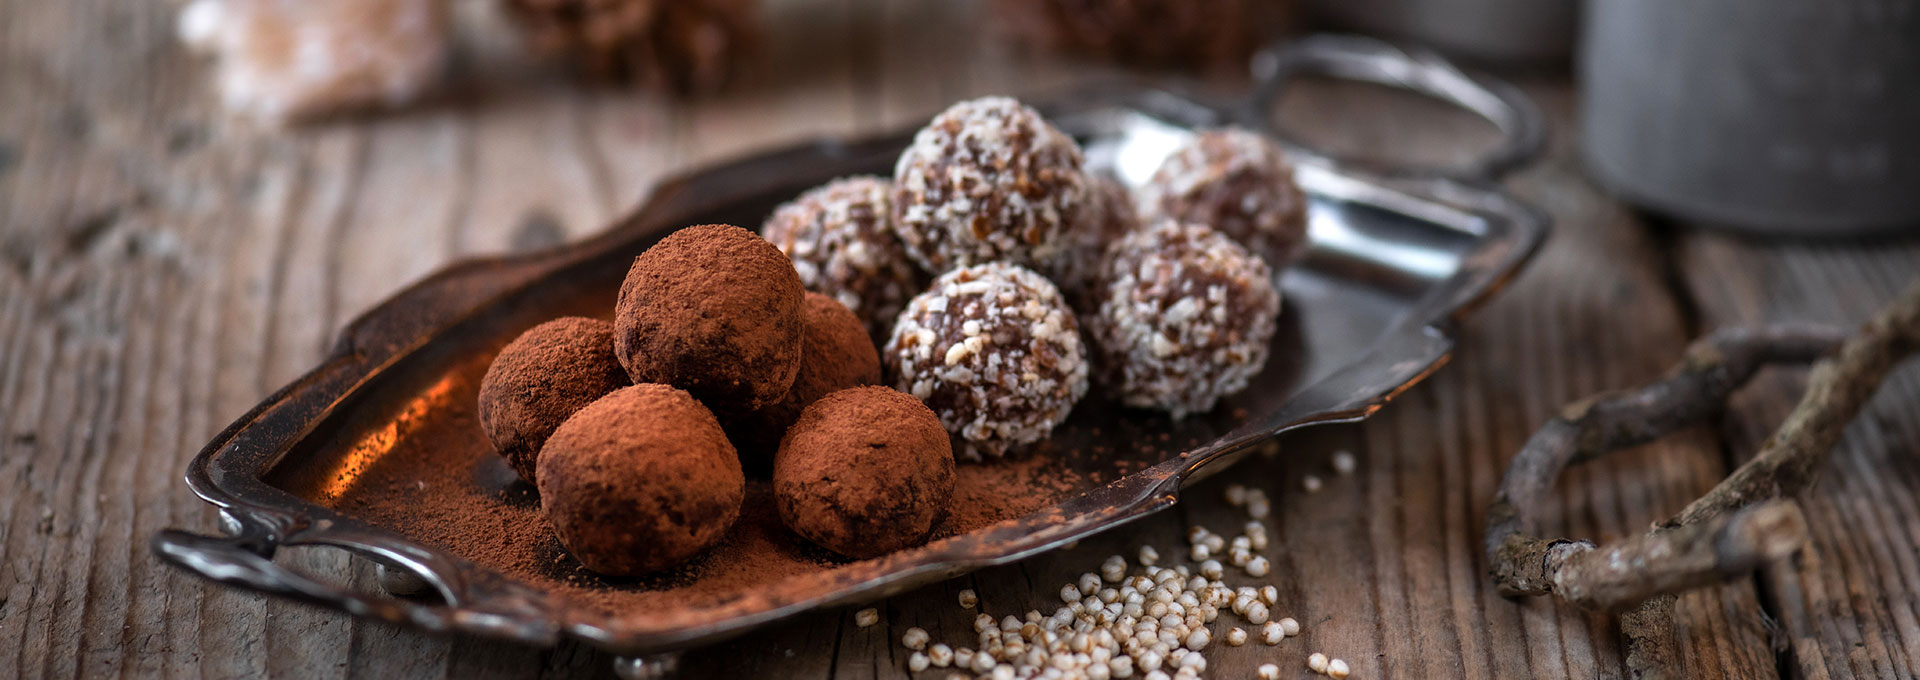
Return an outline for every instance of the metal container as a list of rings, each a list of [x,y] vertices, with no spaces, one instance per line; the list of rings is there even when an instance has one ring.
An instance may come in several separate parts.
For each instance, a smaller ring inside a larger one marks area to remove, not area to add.
[[[1577,0],[1314,0],[1314,13],[1340,26],[1390,38],[1415,42],[1454,56],[1480,61],[1511,63],[1563,62],[1572,50],[1579,10]]]
[[[1593,178],[1631,202],[1674,216],[1758,233],[1812,235],[1855,235],[1915,230],[1920,224],[1920,3],[1895,0],[1685,0],[1607,0],[1589,3],[1580,60],[1584,157]]]

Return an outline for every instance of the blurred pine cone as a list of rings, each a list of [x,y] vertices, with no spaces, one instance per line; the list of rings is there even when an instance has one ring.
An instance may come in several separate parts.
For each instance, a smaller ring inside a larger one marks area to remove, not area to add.
[[[733,76],[743,56],[759,38],[758,0],[504,0],[508,12],[538,50],[570,59],[593,76],[682,94],[716,90]]]
[[[1293,4],[1290,0],[993,0],[994,11],[1014,34],[1044,47],[1082,53],[1136,65],[1210,68],[1243,68],[1252,52],[1289,26]]]

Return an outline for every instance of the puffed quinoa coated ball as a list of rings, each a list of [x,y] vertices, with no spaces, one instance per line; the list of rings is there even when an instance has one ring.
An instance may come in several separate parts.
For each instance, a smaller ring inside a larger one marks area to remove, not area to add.
[[[1276,142],[1262,134],[1242,129],[1230,128],[1204,131],[1169,156],[1139,192],[1141,217],[1153,223],[1162,220],[1206,224],[1232,238],[1277,267],[1284,267],[1302,251],[1307,241],[1307,198],[1294,179],[1294,168]]]
[[[1232,240],[1205,225],[1166,222],[1128,235],[1110,248],[1094,314],[1087,322],[1103,362],[1103,378],[1128,406],[1163,409],[1177,417],[1211,410],[1219,399],[1242,390],[1265,366],[1281,303],[1266,263]]]
[[[913,299],[898,320],[881,358],[899,389],[923,400],[940,418],[944,427],[963,441],[955,454],[968,460],[999,456],[1046,437],[1069,413],[1088,388],[1088,363],[1075,317],[1052,282],[1024,267],[997,262],[957,269],[938,278],[930,289]]]
[[[1000,260],[1042,268],[1061,255],[1066,246],[1062,236],[1080,217],[1087,192],[1082,156],[1077,144],[1030,108],[1008,97],[985,97],[954,104],[921,129],[895,165],[894,226],[909,255],[926,270],[937,275],[955,267]]]

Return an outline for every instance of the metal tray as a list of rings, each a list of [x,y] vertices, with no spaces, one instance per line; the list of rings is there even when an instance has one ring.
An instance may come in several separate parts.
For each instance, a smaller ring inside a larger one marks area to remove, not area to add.
[[[713,642],[812,609],[871,600],[1047,550],[1174,505],[1184,484],[1225,468],[1276,434],[1306,425],[1363,419],[1447,360],[1454,322],[1513,276],[1546,236],[1546,219],[1490,183],[1493,177],[1528,161],[1541,145],[1541,121],[1531,105],[1510,87],[1465,76],[1440,60],[1357,38],[1318,37],[1265,52],[1254,63],[1261,84],[1246,102],[1224,108],[1152,88],[1106,87],[1040,107],[1085,145],[1089,161],[1137,184],[1184,135],[1199,127],[1240,124],[1286,136],[1270,124],[1270,105],[1292,77],[1305,71],[1378,82],[1434,96],[1482,114],[1506,133],[1502,145],[1468,172],[1366,169],[1294,147],[1310,204],[1311,253],[1281,276],[1285,309],[1271,365],[1247,390],[1211,413],[1179,421],[1118,407],[1091,395],[1032,460],[962,466],[962,475],[1017,475],[1046,466],[1065,480],[1040,508],[978,526],[950,526],[930,544],[872,560],[840,563],[803,555],[814,567],[719,593],[680,597],[707,577],[697,568],[654,580],[606,581],[569,567],[556,542],[503,547],[549,563],[536,578],[506,567],[497,551],[460,550],[437,538],[440,526],[497,511],[537,524],[531,492],[493,456],[472,417],[475,387],[496,349],[533,324],[566,312],[605,315],[631,258],[672,229],[711,221],[757,226],[774,205],[826,180],[849,173],[888,172],[912,131],[859,141],[821,141],[756,156],[664,182],[633,215],[592,239],[539,254],[458,262],[397,294],[348,324],[327,360],[225,428],[192,462],[185,478],[195,493],[220,508],[224,537],[163,530],[150,543],[160,559],[215,581],[434,631],[460,631],[546,646],[570,636],[620,655],[628,675],[658,668],[677,650]],[[278,547],[321,544],[346,549],[380,563],[387,593],[364,593],[309,578],[271,560]],[[403,486],[416,513],[450,498],[475,505],[422,522],[405,522],[363,490]],[[780,543],[779,522],[748,511],[733,533]],[[642,615],[586,596],[662,597]]]

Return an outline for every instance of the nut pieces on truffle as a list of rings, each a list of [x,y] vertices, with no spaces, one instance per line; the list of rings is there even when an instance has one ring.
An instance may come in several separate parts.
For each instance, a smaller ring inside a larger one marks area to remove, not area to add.
[[[1046,437],[1087,390],[1088,362],[1075,317],[1052,282],[1024,267],[997,262],[957,269],[938,278],[930,289],[913,299],[897,321],[882,358],[900,389],[919,398],[937,413],[947,429],[964,439],[961,455],[972,460],[998,456]]]
[[[1126,405],[1168,410],[1176,417],[1210,410],[1220,398],[1241,391],[1265,365],[1280,308],[1280,298],[1266,263],[1217,231],[1202,225],[1166,222],[1129,235],[1110,247],[1095,314],[1087,322],[1103,362],[1103,376]]]
[[[1169,156],[1139,192],[1141,218],[1151,223],[1165,220],[1208,225],[1241,243],[1276,267],[1285,267],[1307,243],[1307,198],[1295,181],[1293,166],[1276,142],[1264,135],[1243,129],[1228,128],[1203,131]]]
[[[899,159],[895,168],[894,226],[910,257],[930,272],[938,274],[955,267],[1000,260],[1031,266],[1044,266],[1064,251],[1063,233],[1079,219],[1087,191],[1081,152],[1076,143],[1030,108],[1009,97],[986,97],[954,104],[921,129]]]

